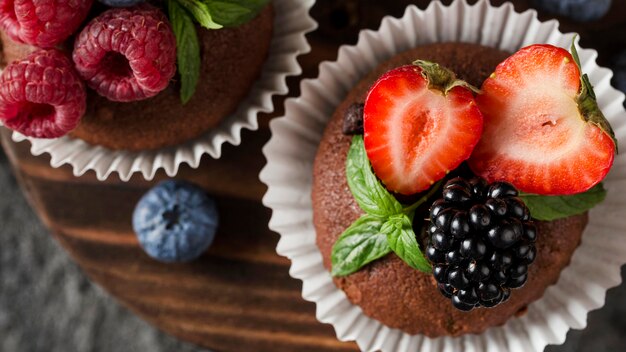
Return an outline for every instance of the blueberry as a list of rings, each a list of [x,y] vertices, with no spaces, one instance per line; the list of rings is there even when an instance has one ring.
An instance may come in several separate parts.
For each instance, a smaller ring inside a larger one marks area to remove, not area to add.
[[[539,9],[558,16],[563,16],[579,22],[584,22],[597,20],[605,16],[611,6],[612,0],[532,0],[530,4]]]
[[[175,180],[169,180],[160,183],[147,192],[140,200],[134,210],[132,224],[140,244],[147,254],[157,260],[164,262],[183,262],[190,261],[200,256],[213,242],[218,224],[218,212],[214,201],[200,188],[188,182]]]
[[[128,7],[136,5],[145,2],[145,0],[97,0],[100,2],[108,6],[113,7]]]

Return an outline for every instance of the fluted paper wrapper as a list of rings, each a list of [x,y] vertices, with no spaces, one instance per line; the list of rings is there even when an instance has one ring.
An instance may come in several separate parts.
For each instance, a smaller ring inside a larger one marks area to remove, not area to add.
[[[336,62],[322,62],[318,79],[302,81],[301,97],[287,100],[285,116],[271,123],[272,138],[263,149],[268,161],[260,176],[269,188],[263,200],[265,205],[273,210],[269,227],[281,235],[276,252],[291,259],[291,276],[303,281],[302,296],[317,305],[316,315],[319,321],[333,325],[339,340],[354,341],[364,351],[495,351],[542,351],[547,344],[562,344],[570,328],[581,329],[585,327],[588,312],[603,306],[607,289],[621,283],[620,266],[626,262],[626,217],[622,215],[626,209],[626,154],[619,154],[605,182],[608,193],[607,199],[590,212],[590,220],[580,246],[576,251],[569,266],[563,271],[557,284],[549,287],[541,299],[531,304],[527,314],[520,318],[511,318],[505,325],[491,328],[479,335],[431,338],[421,335],[410,335],[398,330],[389,328],[363,314],[359,307],[350,303],[344,293],[333,285],[331,276],[323,267],[321,255],[315,243],[315,232],[312,221],[311,188],[313,160],[324,129],[334,110],[356,83],[379,63],[402,51],[423,44],[455,41],[477,43],[512,52],[532,43],[548,43],[568,49],[575,34],[559,33],[557,21],[539,22],[535,11],[516,13],[510,3],[496,8],[484,0],[471,7],[461,0],[447,7],[435,1],[424,11],[410,5],[402,18],[384,17],[379,31],[363,30],[356,46],[342,46]],[[624,95],[610,86],[611,71],[596,65],[596,50],[579,49],[583,71],[588,73],[595,87],[600,106],[615,130],[616,136],[622,146],[626,146],[626,113],[623,107]]]
[[[272,100],[273,95],[288,93],[286,77],[301,74],[301,68],[297,61],[297,56],[311,50],[304,35],[317,27],[316,23],[308,13],[316,0],[272,0],[275,12],[274,31],[268,57],[262,69],[261,77],[255,82],[247,96],[239,105],[235,113],[228,117],[217,127],[198,138],[180,145],[159,149],[136,152],[108,149],[101,146],[91,145],[79,139],[64,137],[56,139],[44,139],[28,138],[16,132],[12,135],[14,142],[29,140],[32,145],[30,150],[33,155],[50,154],[52,168],[67,164],[72,166],[74,175],[79,176],[92,169],[99,180],[103,180],[113,173],[118,173],[120,178],[126,182],[134,173],[141,173],[145,179],[151,180],[159,169],[163,169],[168,176],[175,176],[181,164],[188,164],[194,168],[198,166],[203,155],[207,154],[216,159],[220,157],[222,145],[228,143],[235,145],[241,144],[241,129],[257,130],[258,126],[257,116],[259,112],[272,112],[274,108]]]

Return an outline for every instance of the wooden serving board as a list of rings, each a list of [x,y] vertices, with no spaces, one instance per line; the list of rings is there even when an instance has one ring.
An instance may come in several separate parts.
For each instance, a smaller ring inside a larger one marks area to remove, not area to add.
[[[131,226],[131,216],[135,204],[151,185],[167,177],[160,172],[154,181],[148,183],[136,175],[128,182],[122,182],[115,176],[100,183],[92,172],[78,178],[73,176],[70,167],[50,168],[48,156],[32,157],[27,142],[13,143],[9,131],[3,129],[0,134],[3,146],[23,190],[36,212],[55,237],[90,278],[138,315],[159,328],[184,340],[219,351],[352,351],[357,349],[355,344],[338,342],[331,326],[319,323],[315,317],[315,305],[301,299],[301,282],[289,277],[289,261],[274,253],[278,235],[267,229],[270,212],[260,204],[266,187],[258,180],[258,173],[266,162],[260,150],[270,136],[267,122],[273,117],[282,115],[283,98],[276,98],[275,103],[277,110],[274,114],[261,116],[260,131],[244,131],[241,147],[225,146],[221,160],[214,160],[206,156],[197,171],[184,166],[176,178],[190,180],[203,186],[217,201],[221,217],[221,224],[215,242],[208,252],[197,261],[187,264],[165,265],[150,259],[139,247]],[[360,28],[377,28],[384,15],[401,16],[408,4],[415,3],[423,9],[430,1],[318,0],[312,12],[321,27],[309,36],[313,52],[300,58],[304,71],[303,77],[316,77],[319,61],[336,59],[337,47],[342,44],[355,44]],[[583,46],[599,49],[599,64],[608,65],[612,53],[626,46],[626,2],[614,0],[615,8],[604,21],[583,26],[564,21],[561,30],[581,32]],[[299,95],[299,78],[290,78],[291,96]],[[528,8],[527,1],[515,1],[518,11]]]

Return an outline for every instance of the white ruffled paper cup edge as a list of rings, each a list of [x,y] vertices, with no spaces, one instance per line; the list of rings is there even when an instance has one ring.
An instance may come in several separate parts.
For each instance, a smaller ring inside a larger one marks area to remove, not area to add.
[[[305,299],[316,303],[318,320],[333,325],[340,341],[356,341],[361,350],[372,351],[511,351],[522,352],[541,351],[549,344],[562,344],[570,328],[581,329],[586,326],[588,312],[603,306],[607,289],[621,284],[620,266],[626,262],[626,244],[622,234],[626,232],[626,219],[621,214],[626,207],[626,198],[620,190],[626,189],[626,155],[617,155],[613,168],[605,181],[608,194],[606,201],[593,209],[580,246],[573,255],[571,264],[564,269],[557,284],[548,288],[543,297],[529,306],[528,314],[520,318],[512,318],[503,326],[490,328],[484,334],[453,337],[428,338],[422,335],[411,335],[387,327],[363,314],[359,307],[350,303],[344,293],[334,286],[330,275],[323,266],[321,255],[315,243],[315,231],[312,221],[311,189],[313,160],[325,126],[336,107],[357,81],[382,61],[399,52],[421,44],[450,41],[474,42],[512,52],[531,43],[548,43],[568,48],[575,34],[559,33],[557,20],[539,22],[533,9],[518,14],[509,2],[497,8],[482,0],[472,6],[460,0],[447,7],[436,1],[423,11],[412,5],[408,7],[402,18],[384,17],[379,31],[363,30],[356,45],[340,47],[337,61],[320,63],[319,78],[303,80],[301,84],[301,96],[286,100],[285,116],[271,121],[272,137],[263,150],[268,162],[260,174],[260,179],[269,187],[262,202],[273,211],[269,227],[281,235],[276,251],[292,261],[290,275],[303,281],[302,295]],[[623,108],[624,94],[610,86],[611,71],[596,64],[597,51],[589,49],[579,49],[582,68],[589,76],[596,89],[600,106],[614,128],[619,143],[626,146],[626,113]]]
[[[94,171],[98,180],[106,180],[112,173],[117,173],[122,181],[127,181],[136,173],[141,173],[146,180],[152,180],[159,169],[163,169],[168,176],[175,176],[180,166],[186,163],[193,168],[197,168],[203,155],[207,154],[216,159],[220,158],[223,144],[228,143],[238,146],[241,142],[241,129],[258,130],[258,113],[270,113],[275,110],[272,99],[273,95],[283,95],[288,93],[286,78],[290,76],[296,76],[303,73],[296,57],[311,50],[305,35],[317,28],[317,24],[308,13],[316,0],[273,0],[274,10],[274,32],[268,56],[262,70],[261,76],[253,85],[247,96],[240,104],[236,112],[225,119],[218,127],[195,139],[176,146],[136,152],[120,150],[113,150],[100,146],[91,145],[79,139],[64,137],[56,139],[39,139],[26,137],[17,132],[13,132],[12,139],[16,142],[27,140],[31,143],[30,151],[34,155],[50,154],[50,165],[55,168],[68,164],[72,166],[74,176],[80,176],[89,171]]]

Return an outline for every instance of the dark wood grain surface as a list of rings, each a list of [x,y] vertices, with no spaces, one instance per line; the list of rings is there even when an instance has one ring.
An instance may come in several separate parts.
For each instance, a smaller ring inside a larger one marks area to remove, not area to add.
[[[2,144],[24,192],[39,216],[55,237],[94,282],[100,285],[132,311],[161,329],[179,338],[219,351],[356,351],[356,344],[338,342],[331,326],[319,323],[315,317],[315,306],[301,298],[301,283],[289,277],[289,261],[274,253],[278,235],[266,229],[271,213],[260,204],[266,187],[258,180],[258,173],[265,163],[261,149],[269,137],[268,120],[283,113],[283,98],[275,98],[277,111],[270,115],[261,115],[260,131],[243,131],[241,147],[226,146],[220,161],[205,157],[199,169],[182,168],[177,177],[195,182],[203,186],[217,201],[221,216],[221,224],[216,240],[210,250],[197,261],[187,264],[165,265],[152,260],[141,251],[131,227],[132,210],[139,197],[153,184],[167,176],[160,172],[154,181],[146,182],[137,175],[128,182],[121,182],[116,176],[100,183],[92,172],[78,178],[73,176],[70,167],[50,168],[48,156],[32,157],[28,143],[12,143],[7,129],[1,132]],[[305,73],[302,77],[289,79],[290,96],[298,96],[300,78],[316,77],[319,61],[336,59],[338,45],[355,43],[360,28],[377,28],[383,15],[401,16],[408,4],[415,3],[423,9],[430,1],[319,0],[311,12],[321,27],[309,36],[313,51],[299,59]],[[604,20],[584,25],[563,20],[562,31],[578,31],[581,35],[581,46],[599,49],[599,64],[609,66],[613,55],[621,48],[626,48],[626,1],[614,1],[614,8]],[[518,11],[528,8],[527,1],[514,1]],[[541,14],[543,20],[549,15]]]

